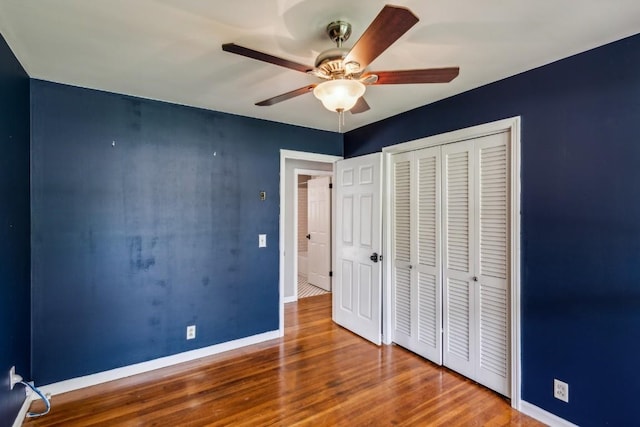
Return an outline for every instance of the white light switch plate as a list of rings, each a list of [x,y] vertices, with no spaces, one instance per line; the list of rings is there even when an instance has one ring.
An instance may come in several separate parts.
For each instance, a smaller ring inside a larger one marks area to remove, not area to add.
[[[259,247],[262,248],[267,246],[267,235],[265,234],[259,234]]]

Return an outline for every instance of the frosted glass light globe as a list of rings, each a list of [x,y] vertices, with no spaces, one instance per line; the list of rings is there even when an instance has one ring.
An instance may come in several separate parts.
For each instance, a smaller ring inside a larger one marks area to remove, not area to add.
[[[336,112],[347,111],[354,107],[358,100],[365,93],[365,85],[358,80],[344,79],[331,80],[321,83],[315,87],[313,92],[315,97],[321,101],[326,109]]]

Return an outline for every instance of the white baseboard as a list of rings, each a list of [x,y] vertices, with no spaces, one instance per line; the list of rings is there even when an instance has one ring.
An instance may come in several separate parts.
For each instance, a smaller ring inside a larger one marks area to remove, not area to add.
[[[296,302],[298,300],[296,296],[293,296],[289,297],[284,297],[283,299],[283,303],[287,304],[285,303]]]
[[[282,336],[279,330],[276,330],[260,334],[202,348],[185,352],[140,363],[63,381],[39,387],[44,394],[48,394],[52,396],[111,381],[190,361],[247,346],[278,338]]]
[[[33,400],[33,393],[31,389],[27,388],[26,390],[25,399],[18,413],[13,424],[13,427],[20,427],[22,426],[27,413],[31,404]]]
[[[544,423],[552,427],[578,427],[578,426],[551,413],[525,401],[520,401],[520,412],[532,417],[539,421]]]

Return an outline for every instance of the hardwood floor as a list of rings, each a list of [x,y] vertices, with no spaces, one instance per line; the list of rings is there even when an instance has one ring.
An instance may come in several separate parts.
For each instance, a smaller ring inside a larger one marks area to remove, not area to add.
[[[538,422],[512,409],[506,399],[450,371],[436,366],[397,346],[378,347],[335,325],[331,320],[331,294],[302,299],[286,306],[286,332],[284,338],[76,391],[52,397],[52,410],[46,417],[25,421],[25,426],[242,426],[330,426],[334,425],[363,426],[407,425],[428,426],[541,426]],[[31,410],[38,410],[42,407],[38,401]]]

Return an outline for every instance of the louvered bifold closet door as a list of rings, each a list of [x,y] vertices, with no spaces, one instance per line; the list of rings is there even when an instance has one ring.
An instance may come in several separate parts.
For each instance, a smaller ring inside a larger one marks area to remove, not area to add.
[[[474,253],[474,197],[473,166],[474,148],[473,141],[468,141],[442,146],[443,182],[443,294],[444,309],[443,318],[444,336],[443,361],[444,365],[475,380],[475,368],[476,336],[474,327],[475,308],[473,302],[475,298],[475,289],[473,285]]]
[[[412,153],[394,154],[392,164],[392,240],[393,244],[392,261],[392,325],[394,332],[394,341],[400,345],[410,348],[412,340],[412,328],[411,301],[412,297],[411,286],[411,234],[411,195]]]
[[[441,218],[441,182],[440,146],[416,151],[414,155],[415,172],[414,176],[415,190],[412,199],[416,208],[412,210],[415,216],[414,221],[415,226],[412,234],[414,243],[412,254],[414,292],[413,305],[412,307],[416,325],[414,329],[415,344],[411,350],[438,364],[442,364],[442,302],[440,238]]]
[[[440,248],[440,148],[436,147],[393,155],[392,210],[393,255],[392,253],[393,277],[392,285],[394,342],[438,364],[442,363],[441,285],[440,268],[441,263]]]
[[[475,147],[478,169],[475,180],[477,203],[476,226],[475,226],[478,255],[475,268],[478,275],[476,303],[479,351],[477,365],[477,381],[509,398],[510,392],[510,319],[509,272],[510,234],[509,214],[510,210],[509,201],[510,176],[508,147],[509,132],[476,139]]]
[[[444,347],[443,351],[444,365],[508,397],[510,393],[510,354],[509,315],[510,298],[508,290],[509,278],[510,229],[509,218],[509,158],[508,145],[509,133],[500,133],[444,146],[442,150],[443,176],[443,221]]]

